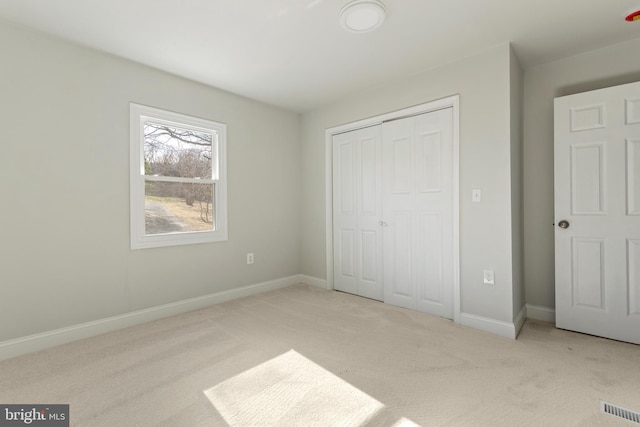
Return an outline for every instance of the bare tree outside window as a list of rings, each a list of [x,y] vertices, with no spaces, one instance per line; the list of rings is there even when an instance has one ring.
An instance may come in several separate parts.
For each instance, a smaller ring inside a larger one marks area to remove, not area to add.
[[[227,144],[227,124],[134,103],[130,103],[130,237],[132,250],[194,244],[228,241],[226,148]]]
[[[210,231],[215,230],[214,183],[198,183],[198,180],[211,180],[216,178],[216,159],[215,134],[180,128],[152,122],[145,122],[143,127],[144,137],[144,173],[146,177],[145,188],[145,224],[146,234],[160,234],[180,232]]]

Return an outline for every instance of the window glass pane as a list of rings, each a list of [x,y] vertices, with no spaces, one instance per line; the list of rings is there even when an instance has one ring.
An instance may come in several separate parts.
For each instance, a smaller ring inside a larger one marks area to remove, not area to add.
[[[186,232],[215,231],[215,219],[213,201],[214,184],[164,182],[156,181],[146,181],[145,186],[145,234],[149,235]]]
[[[150,122],[144,122],[144,167],[145,175],[151,175],[173,177],[200,178],[208,179],[217,178],[213,174],[212,166],[216,166],[215,152],[217,135]]]

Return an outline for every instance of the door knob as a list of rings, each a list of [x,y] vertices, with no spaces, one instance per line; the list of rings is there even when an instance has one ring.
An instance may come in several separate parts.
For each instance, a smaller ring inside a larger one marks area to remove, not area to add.
[[[387,226],[387,222],[383,221],[379,221],[379,225],[383,227],[386,227]]]
[[[565,229],[569,228],[570,224],[569,222],[565,220],[561,220],[558,224],[559,227],[563,229]]]

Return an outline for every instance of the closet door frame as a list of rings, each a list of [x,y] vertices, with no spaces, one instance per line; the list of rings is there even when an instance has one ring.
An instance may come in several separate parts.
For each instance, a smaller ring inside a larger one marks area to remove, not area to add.
[[[453,120],[453,157],[452,161],[453,177],[453,272],[453,319],[455,323],[460,323],[460,276],[459,272],[460,258],[459,230],[459,101],[459,94],[415,106],[395,111],[331,128],[325,130],[325,180],[326,232],[326,263],[327,267],[326,276],[327,289],[334,290],[333,276],[334,275],[333,250],[333,149],[333,135],[381,124],[386,121],[422,114],[446,108],[452,108]]]

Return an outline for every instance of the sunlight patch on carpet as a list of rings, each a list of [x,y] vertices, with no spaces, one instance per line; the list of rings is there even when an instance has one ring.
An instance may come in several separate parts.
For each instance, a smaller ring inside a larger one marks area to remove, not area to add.
[[[281,425],[293,426],[297,425],[312,426],[343,425],[356,426],[365,424],[386,407],[381,403],[293,350],[290,351],[235,376],[203,392],[230,426]],[[395,425],[402,426],[416,425],[404,418]]]
[[[402,417],[402,418],[392,425],[392,427],[419,427],[419,425],[410,420],[406,418]]]

